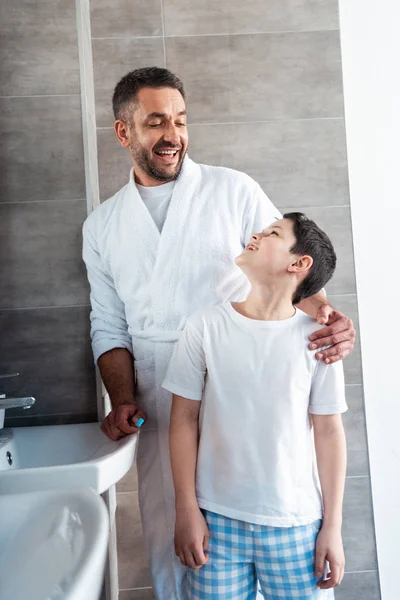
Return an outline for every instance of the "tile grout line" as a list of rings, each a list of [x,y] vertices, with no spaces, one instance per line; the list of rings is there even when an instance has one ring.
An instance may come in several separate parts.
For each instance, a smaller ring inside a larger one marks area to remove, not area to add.
[[[133,592],[137,590],[150,590],[154,589],[150,586],[145,586],[147,587],[139,588],[120,588],[119,592]]]
[[[216,122],[188,122],[188,127],[194,126],[196,127],[205,126],[209,126],[240,125],[258,124],[269,123],[282,123],[301,122],[328,121],[344,121],[344,116],[333,116],[331,117],[308,117],[300,118],[284,118],[261,120],[238,121]],[[113,126],[97,126],[97,130],[113,130]]]
[[[367,570],[353,571],[345,571],[345,574],[352,574],[369,573],[377,573],[377,570],[375,569],[371,570]]]
[[[163,0],[160,0],[161,19],[162,31],[163,52],[164,58],[164,67],[167,68],[167,59],[166,44],[165,27],[164,8],[163,4]]]
[[[85,303],[83,304],[57,305],[48,305],[28,307],[22,307],[4,308],[0,308],[0,313],[4,312],[19,311],[39,310],[44,309],[54,309],[77,308],[89,308],[91,307],[90,303]]]
[[[69,198],[65,199],[45,200],[16,201],[11,201],[1,202],[0,200],[0,206],[4,205],[25,204],[41,204],[39,203],[46,204],[56,203],[79,202],[86,202],[86,198]]]
[[[107,40],[115,40],[128,39],[132,40],[141,39],[159,39],[165,36],[167,39],[186,38],[220,37],[251,36],[291,34],[302,34],[306,33],[317,34],[333,32],[339,32],[339,28],[331,28],[333,29],[316,30],[312,29],[298,30],[279,30],[275,31],[273,30],[257,32],[252,31],[246,32],[230,32],[214,33],[192,34],[171,34],[166,36],[160,35],[136,36],[106,36],[92,37],[92,40],[96,40],[100,41]]]
[[[0,96],[0,99],[17,99],[22,98],[20,99],[39,98],[50,98],[57,97],[55,98],[66,97],[80,97],[81,93],[76,93],[74,94],[46,94],[28,95],[12,96],[4,95]]]

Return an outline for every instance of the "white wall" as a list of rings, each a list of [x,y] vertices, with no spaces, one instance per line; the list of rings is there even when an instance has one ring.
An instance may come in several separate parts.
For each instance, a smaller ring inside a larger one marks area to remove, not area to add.
[[[399,313],[400,235],[400,5],[397,0],[339,0],[341,28],[343,71],[351,206],[360,324],[364,387],[373,499],[382,600],[397,600],[400,596],[398,574],[400,535],[400,387],[398,382],[400,371],[400,317]]]

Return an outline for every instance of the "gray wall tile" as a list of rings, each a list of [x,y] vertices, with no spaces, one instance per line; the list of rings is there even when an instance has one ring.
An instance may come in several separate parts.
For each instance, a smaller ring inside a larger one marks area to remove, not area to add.
[[[343,514],[343,536],[346,559],[346,571],[374,570],[377,568],[375,548],[375,538],[374,533],[370,481],[368,477],[362,477],[360,478],[347,478],[346,484]]]
[[[119,596],[119,600],[151,600],[155,599],[151,588],[141,588],[143,589],[129,590],[124,590],[120,591]]]
[[[18,308],[55,305],[87,304],[89,290],[81,254],[82,241],[81,228],[86,215],[86,206],[84,201],[67,201],[63,202],[35,202],[0,204],[0,245],[2,256],[8,259],[0,261],[0,279],[2,283],[2,292],[0,296],[0,308]]]
[[[9,95],[13,96],[47,94],[74,94],[80,92],[77,38],[75,16],[75,3],[62,0],[43,0],[39,2],[22,0],[14,0],[10,2],[2,2],[0,9],[0,34],[2,53],[2,59],[0,65],[0,95]]]
[[[214,165],[225,166],[245,172],[259,182],[267,194],[276,206],[316,206],[349,204],[347,166],[344,124],[342,119],[318,120],[284,121],[211,125],[202,124],[189,126],[190,142],[189,152],[192,158],[198,162]],[[190,115],[191,105],[189,99],[188,108]]]
[[[79,307],[47,309],[0,311],[0,329],[2,337],[0,348],[1,373],[20,372],[20,377],[2,381],[1,389],[8,395],[33,395],[36,399],[36,403],[29,411],[29,417],[63,414],[68,415],[82,415],[82,420],[88,420],[88,414],[94,416],[91,420],[95,421],[97,411],[95,381],[95,371],[89,337],[89,307]],[[9,417],[21,417],[21,411],[14,409],[7,412]],[[52,422],[59,422],[56,416]]]
[[[327,284],[326,289],[328,297],[332,294],[355,294],[354,257],[353,258],[352,235],[349,207],[291,207],[280,209],[282,213],[289,212],[296,210],[304,210],[308,217],[314,220],[330,237],[335,248],[337,256],[337,268],[331,281]]]
[[[348,462],[347,471],[347,476],[354,476],[369,475],[369,469],[367,439],[364,405],[362,389],[362,385],[356,385],[352,386],[346,386],[346,399],[349,409],[342,417],[346,433]]]
[[[92,44],[94,73],[94,81],[96,104],[96,115],[98,127],[112,126],[114,121],[112,110],[112,97],[115,86],[124,75],[135,69],[147,66],[164,66],[164,55],[163,42],[162,38],[148,39],[140,39],[124,38],[126,39],[93,40]]]
[[[358,384],[362,382],[361,357],[358,311],[357,304],[357,298],[355,294],[345,295],[335,295],[329,294],[328,298],[334,307],[352,319],[356,332],[355,346],[353,351],[344,361],[344,365],[345,379],[347,384]],[[341,268],[340,262],[337,269]]]
[[[189,96],[191,122],[216,122],[327,117],[341,117],[343,110],[339,37],[337,32],[308,32],[298,33],[232,36],[180,37],[166,39],[167,57],[167,66],[182,78]]]
[[[346,573],[343,582],[339,587],[335,589],[335,600],[380,600],[379,580],[377,571],[362,573]]]
[[[117,509],[116,516],[118,547],[118,557],[119,583],[120,589],[125,589],[129,590],[138,587],[151,587],[151,581],[146,552],[144,546],[142,530],[138,502],[138,496],[136,492],[131,493],[117,494]]]
[[[1,202],[28,201],[33,200],[76,199],[85,197],[84,169],[80,96],[64,96],[60,97],[0,99],[0,159],[2,167],[0,177]]]
[[[58,414],[56,411],[54,414],[44,415],[35,415],[29,416],[29,409],[25,412],[14,410],[11,417],[6,416],[6,427],[13,427],[38,426],[86,423],[98,422],[96,408],[95,405],[90,413],[64,413]],[[57,405],[55,405],[55,409],[57,410]],[[19,393],[18,389],[16,393]]]
[[[336,0],[268,0],[248,0],[244,2],[240,0],[201,0],[163,0],[164,8],[166,35],[189,35],[278,31],[334,29],[338,27],[338,9]]]
[[[98,156],[100,195],[102,202],[114,194],[128,182],[130,170],[132,167],[132,161],[130,153],[128,149],[122,147],[119,143],[113,129],[97,130]]]
[[[160,0],[131,0],[128,2],[125,0],[113,0],[112,4],[107,0],[95,0],[90,3],[91,21],[91,32],[93,37],[124,37],[151,36],[162,35],[162,27],[161,4]]]

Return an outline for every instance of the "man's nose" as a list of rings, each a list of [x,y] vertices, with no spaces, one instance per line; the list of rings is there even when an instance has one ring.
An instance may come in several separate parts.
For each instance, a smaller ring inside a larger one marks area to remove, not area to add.
[[[164,134],[164,140],[168,142],[175,145],[179,145],[180,141],[178,130],[174,124],[170,124]]]

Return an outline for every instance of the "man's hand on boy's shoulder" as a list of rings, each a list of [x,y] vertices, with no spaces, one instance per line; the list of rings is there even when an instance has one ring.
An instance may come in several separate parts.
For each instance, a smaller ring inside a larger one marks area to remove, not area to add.
[[[325,324],[325,327],[315,332],[309,336],[310,341],[309,348],[313,350],[327,346],[331,347],[316,353],[316,360],[323,360],[327,365],[343,359],[353,351],[355,342],[356,333],[351,319],[328,304],[322,304],[318,310],[316,318],[317,322],[322,325]]]

